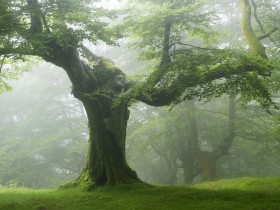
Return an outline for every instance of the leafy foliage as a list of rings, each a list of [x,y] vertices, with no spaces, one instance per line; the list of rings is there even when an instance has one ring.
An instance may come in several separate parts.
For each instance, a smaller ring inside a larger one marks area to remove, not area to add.
[[[18,62],[13,59],[4,57],[3,55],[1,63],[2,61],[0,72],[0,94],[6,91],[10,91],[13,89],[12,88],[9,84],[9,83],[11,80],[15,80],[20,78],[24,72],[29,71],[30,71],[33,61],[25,62],[18,61]]]
[[[47,40],[54,37],[62,46],[76,45],[84,40],[89,40],[95,43],[99,40],[101,40],[109,44],[115,44],[115,38],[120,36],[119,32],[112,28],[107,27],[109,20],[116,18],[116,12],[107,10],[96,5],[100,1],[92,0],[61,0],[63,1],[48,0],[39,2],[40,15],[40,19],[42,26],[43,33],[37,34],[31,34],[30,10],[32,13],[32,6],[22,1],[11,1],[1,0],[1,9],[4,14],[0,18],[1,37],[0,54],[26,54],[39,55],[49,50],[42,44],[42,39]],[[101,18],[106,19],[101,22]],[[36,49],[34,49],[34,45],[36,45]]]
[[[203,12],[202,8],[205,2],[203,1],[197,1],[194,3],[191,1],[177,1],[171,4],[170,1],[135,1],[128,10],[130,15],[125,20],[124,26],[132,41],[130,45],[135,47],[140,51],[140,60],[151,60],[160,61],[164,39],[165,21],[168,19],[172,24],[172,32],[170,36],[170,53],[175,54],[177,49],[181,48],[181,44],[189,40],[198,38],[199,37],[207,43],[211,43],[215,40],[216,34],[212,31],[210,26],[216,19],[212,12]]]

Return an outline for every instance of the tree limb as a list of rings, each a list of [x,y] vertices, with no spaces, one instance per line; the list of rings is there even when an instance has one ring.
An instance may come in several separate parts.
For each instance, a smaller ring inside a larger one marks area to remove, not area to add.
[[[270,39],[270,35],[277,31],[278,30],[280,29],[278,28],[276,28],[276,27],[272,29],[266,33],[260,36],[259,35],[259,40],[261,40],[269,37]],[[273,41],[272,39],[271,41]]]
[[[254,17],[260,28],[263,33],[263,35],[259,36],[259,40],[261,40],[269,37],[271,39],[272,43],[273,41],[270,37],[270,35],[279,29],[280,28],[276,28],[276,27],[272,29],[268,32],[265,31],[263,26],[261,22],[258,17],[257,8],[257,6],[254,0],[251,0],[251,4],[253,8],[254,12],[253,11]]]
[[[178,44],[179,45],[187,46],[197,49],[203,50],[207,50],[212,51],[213,50],[217,50],[219,49],[211,48],[207,48],[191,45],[193,44],[189,44],[180,42],[175,42],[177,43],[173,43],[171,46]]]
[[[250,0],[251,2],[251,4],[253,8],[254,12],[253,11],[254,17],[259,26],[261,30],[264,34],[266,33],[262,24],[258,17],[257,12],[257,6],[254,0]]]
[[[251,64],[247,62],[239,66],[231,65],[231,66],[225,63],[216,66],[202,73],[198,71],[191,74],[186,75],[182,75],[174,81],[167,87],[159,87],[154,82],[152,87],[149,79],[145,82],[137,87],[136,86],[136,90],[130,90],[126,92],[127,96],[138,100],[152,106],[159,106],[170,105],[173,101],[177,99],[184,93],[187,88],[196,87],[196,86],[206,84],[212,81],[220,79],[227,78],[233,75],[239,75],[248,72],[257,72],[261,75],[267,75],[264,71],[264,66],[256,64]]]

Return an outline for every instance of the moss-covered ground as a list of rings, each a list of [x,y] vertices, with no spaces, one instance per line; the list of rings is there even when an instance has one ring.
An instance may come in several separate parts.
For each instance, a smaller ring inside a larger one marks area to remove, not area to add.
[[[270,178],[250,178],[228,179],[182,187],[148,186],[140,186],[136,185],[132,186],[107,187],[89,192],[84,191],[80,188],[70,189],[37,190],[18,188],[8,188],[0,187],[0,209],[7,210],[19,209],[24,210],[95,210],[175,210],[213,209],[211,210],[243,209],[247,210],[252,209],[263,209],[265,210],[280,209],[280,177],[274,177]]]

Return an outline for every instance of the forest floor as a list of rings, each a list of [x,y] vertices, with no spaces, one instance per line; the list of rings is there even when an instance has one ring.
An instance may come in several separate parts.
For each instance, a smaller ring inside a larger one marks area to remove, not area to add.
[[[81,189],[67,189],[61,190],[57,189],[47,190],[36,190],[21,188],[10,188],[0,187],[0,210],[84,210],[189,210],[199,210],[208,209],[215,210],[242,209],[246,210],[255,209],[271,210],[275,209],[280,210],[280,177],[258,178],[253,178],[245,177],[236,179],[227,179],[188,186],[180,187],[152,186],[133,186],[107,187],[89,192],[82,191]]]

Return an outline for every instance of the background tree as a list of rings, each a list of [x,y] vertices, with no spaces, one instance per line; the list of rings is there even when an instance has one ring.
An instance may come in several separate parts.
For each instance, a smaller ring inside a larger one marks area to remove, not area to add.
[[[187,156],[188,144],[188,140],[189,136],[187,131],[189,122],[187,120],[189,113],[186,104],[182,103],[173,108],[171,112],[165,109],[161,110],[140,106],[137,110],[136,107],[132,109],[132,117],[128,127],[128,160],[131,165],[138,173],[141,178],[151,183],[162,184],[184,184],[184,172],[182,154]],[[277,151],[279,139],[275,133],[277,129],[277,112],[273,111],[273,116],[261,110],[256,104],[252,103],[248,107],[236,106],[234,139],[228,153],[218,159],[216,163],[216,179],[243,176],[279,176],[278,160],[279,154]],[[210,153],[221,145],[228,134],[228,99],[224,97],[215,99],[210,102],[196,102],[195,111],[199,150]],[[196,159],[194,162],[194,169],[191,174],[191,181],[198,182],[204,180],[200,173],[202,167]],[[194,154],[193,159],[197,158]]]

